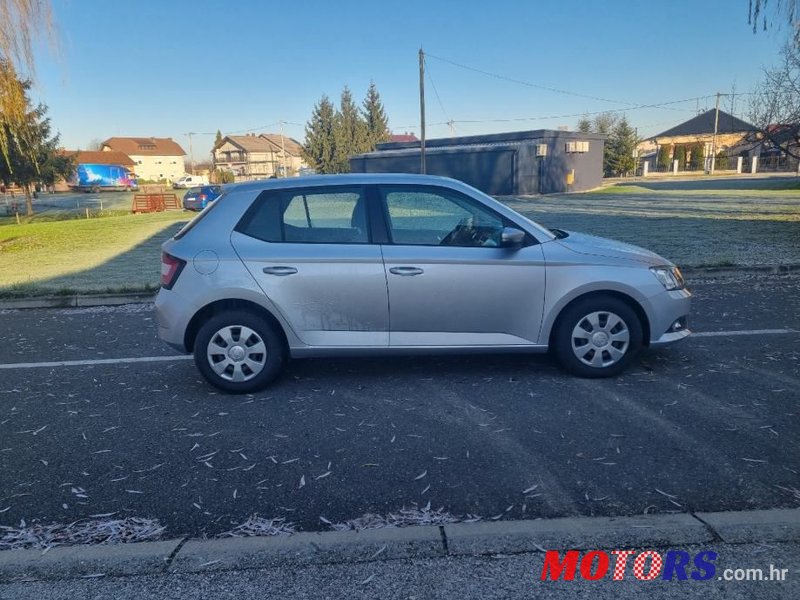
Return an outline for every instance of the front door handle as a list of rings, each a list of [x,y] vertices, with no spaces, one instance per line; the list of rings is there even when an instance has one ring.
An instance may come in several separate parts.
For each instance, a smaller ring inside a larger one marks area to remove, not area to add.
[[[280,276],[285,276],[297,273],[297,269],[293,267],[287,266],[273,266],[269,267],[264,267],[262,271],[266,274]]]
[[[410,276],[419,275],[424,273],[424,269],[417,267],[404,266],[400,267],[393,267],[389,269],[390,273],[402,276]]]

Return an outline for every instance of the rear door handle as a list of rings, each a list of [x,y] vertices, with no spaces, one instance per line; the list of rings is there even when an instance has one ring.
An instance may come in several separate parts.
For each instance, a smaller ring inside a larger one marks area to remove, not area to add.
[[[262,271],[266,274],[280,276],[285,276],[297,273],[297,269],[293,267],[287,266],[272,266],[268,267],[264,267]]]
[[[418,267],[404,266],[399,267],[393,267],[389,269],[390,273],[402,276],[410,276],[419,275],[424,273],[423,269]]]

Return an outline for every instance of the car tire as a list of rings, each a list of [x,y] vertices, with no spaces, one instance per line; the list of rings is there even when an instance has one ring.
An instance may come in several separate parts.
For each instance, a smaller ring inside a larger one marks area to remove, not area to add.
[[[286,362],[288,354],[285,341],[277,326],[264,317],[253,312],[239,310],[223,312],[212,317],[201,326],[195,339],[194,356],[196,366],[205,379],[213,386],[228,393],[236,394],[253,392],[262,389],[277,378]]]
[[[579,300],[568,306],[559,317],[552,339],[552,350],[562,367],[571,374],[588,378],[599,378],[615,376],[621,372],[633,361],[643,344],[643,329],[638,315],[625,301],[612,296],[594,296]]]

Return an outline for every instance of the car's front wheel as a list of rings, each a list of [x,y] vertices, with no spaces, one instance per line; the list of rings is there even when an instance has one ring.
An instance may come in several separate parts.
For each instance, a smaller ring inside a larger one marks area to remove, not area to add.
[[[608,377],[618,374],[627,367],[641,348],[643,341],[642,325],[635,311],[623,301],[613,296],[595,296],[579,300],[566,308],[557,323],[552,341],[552,349],[560,363],[567,371],[578,376],[591,378]]]
[[[262,316],[248,311],[229,311],[214,316],[204,323],[198,332],[194,346],[194,359],[199,370],[206,380],[214,386],[229,393],[248,393],[262,389],[277,377],[286,361],[287,352],[284,340],[275,326]]]

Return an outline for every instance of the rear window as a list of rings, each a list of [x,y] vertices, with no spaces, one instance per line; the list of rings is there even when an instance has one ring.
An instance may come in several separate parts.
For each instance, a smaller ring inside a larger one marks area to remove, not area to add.
[[[262,193],[237,227],[238,232],[268,242],[307,243],[365,244],[370,242],[367,222],[366,199],[363,187],[343,187],[266,192]]]
[[[175,234],[174,239],[179,239],[183,237],[194,227],[213,209],[221,203],[219,202],[223,199],[222,195],[213,202],[210,202],[204,209],[185,225]]]
[[[199,195],[201,192],[201,188],[198,187],[187,189],[186,196],[190,196]]]

